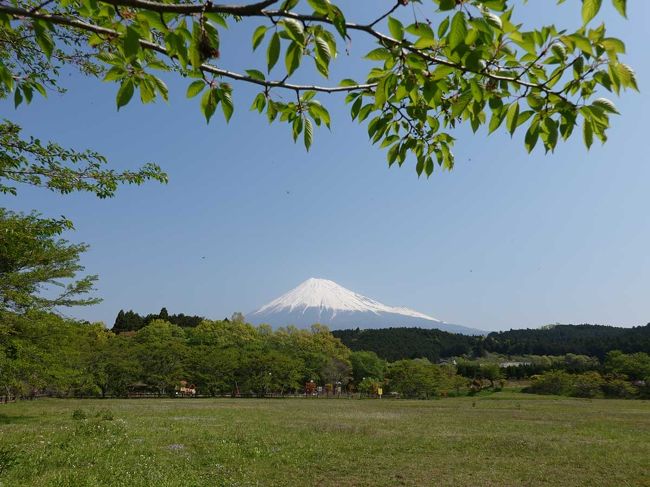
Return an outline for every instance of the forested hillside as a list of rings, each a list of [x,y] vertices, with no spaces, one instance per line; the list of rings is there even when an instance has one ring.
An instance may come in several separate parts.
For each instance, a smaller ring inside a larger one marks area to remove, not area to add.
[[[537,329],[524,329],[490,333],[487,337],[482,337],[459,335],[433,329],[403,328],[390,328],[374,330],[343,330],[331,332],[353,351],[365,350],[374,352],[386,360],[394,360],[423,357],[434,361],[455,356],[468,355],[480,356],[488,352],[510,355],[562,355],[570,353],[597,357],[602,360],[608,351],[620,350],[626,353],[650,352],[650,324],[631,328],[623,328],[585,324],[583,325],[552,325]]]
[[[491,333],[486,338],[483,345],[486,351],[510,355],[532,354],[539,355],[561,355],[570,353],[594,356],[603,359],[607,352],[614,350],[620,350],[626,353],[643,352],[650,352],[650,324],[631,328],[621,328],[598,325],[584,324],[580,325],[555,325],[544,327],[540,329],[525,329]]]
[[[372,351],[381,357],[390,361],[414,358],[426,358],[432,361],[437,361],[442,358],[471,354],[479,341],[473,336],[450,333],[435,329],[409,328],[393,328],[361,330],[357,328],[353,330],[336,330],[331,333],[340,340],[349,348],[354,351]]]

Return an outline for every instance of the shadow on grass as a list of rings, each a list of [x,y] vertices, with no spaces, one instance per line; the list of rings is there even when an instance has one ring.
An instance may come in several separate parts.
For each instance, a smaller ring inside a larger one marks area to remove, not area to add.
[[[0,425],[13,424],[22,423],[26,423],[34,420],[35,418],[32,416],[14,415],[0,414]]]

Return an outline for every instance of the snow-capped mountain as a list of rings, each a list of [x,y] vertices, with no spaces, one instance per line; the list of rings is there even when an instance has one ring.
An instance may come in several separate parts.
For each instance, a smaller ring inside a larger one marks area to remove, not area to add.
[[[308,327],[315,323],[325,324],[332,329],[404,327],[412,327],[435,328],[455,333],[472,334],[485,334],[484,331],[446,323],[435,318],[404,307],[392,307],[347,289],[330,280],[310,278],[297,287],[246,316],[247,320],[254,324],[266,323],[275,326],[293,325],[299,327]]]

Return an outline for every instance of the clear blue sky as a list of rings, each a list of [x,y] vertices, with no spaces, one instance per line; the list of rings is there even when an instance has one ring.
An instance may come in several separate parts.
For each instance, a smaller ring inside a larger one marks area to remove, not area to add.
[[[25,210],[36,208],[51,216],[64,214],[75,222],[77,230],[67,238],[92,244],[82,261],[88,272],[100,274],[98,293],[105,301],[94,307],[64,311],[71,315],[111,325],[120,307],[148,314],[165,306],[170,311],[221,318],[237,311],[249,312],[310,277],[323,277],[388,304],[407,306],[449,322],[490,330],[538,326],[550,322],[636,325],[650,322],[650,159],[647,155],[650,61],[647,49],[650,2],[629,2],[629,21],[619,20],[608,5],[601,16],[608,23],[610,34],[624,39],[629,49],[625,61],[637,71],[641,94],[629,93],[615,100],[623,115],[614,119],[608,144],[586,151],[579,136],[547,156],[539,149],[529,156],[523,148],[522,133],[515,136],[457,131],[456,170],[418,180],[412,163],[388,170],[383,152],[368,143],[365,127],[352,122],[341,98],[323,99],[333,115],[333,131],[318,130],[311,153],[292,143],[288,126],[268,126],[265,119],[247,110],[255,90],[237,88],[235,116],[228,126],[219,112],[207,127],[195,100],[185,100],[185,81],[170,81],[171,102],[144,106],[136,102],[117,113],[114,102],[116,86],[72,75],[63,81],[70,94],[39,99],[15,112],[9,103],[0,104],[3,115],[22,124],[26,133],[78,148],[92,148],[107,156],[114,167],[133,168],[148,161],[158,162],[170,175],[170,184],[123,188],[113,200],[99,200],[88,195],[61,196],[27,188],[16,198],[1,196],[4,206]],[[558,8],[550,0],[525,7],[526,18],[576,29],[579,21],[579,1],[573,0]],[[252,67],[248,28],[224,38],[222,66]],[[357,60],[368,46],[355,40],[349,59],[342,55],[333,74],[334,82],[362,69]],[[366,19],[381,1],[354,1],[354,11]]]

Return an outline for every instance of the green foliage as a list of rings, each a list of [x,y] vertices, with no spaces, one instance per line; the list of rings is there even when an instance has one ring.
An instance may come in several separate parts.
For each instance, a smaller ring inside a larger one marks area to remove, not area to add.
[[[602,387],[604,386],[605,382],[598,372],[589,372],[576,375],[574,378],[570,395],[576,397],[593,398],[602,396]]]
[[[160,71],[174,71],[189,79],[188,98],[203,93],[199,105],[208,123],[219,106],[228,121],[234,112],[231,86],[226,80],[260,86],[252,108],[290,126],[294,142],[301,138],[308,151],[312,144],[314,125],[330,125],[328,112],[315,97],[319,93],[346,92],[352,118],[367,125],[370,141],[386,150],[389,165],[402,165],[411,155],[418,175],[431,175],[436,165],[448,170],[454,166],[453,148],[455,127],[467,124],[474,132],[484,126],[490,133],[503,126],[508,133],[523,132],[524,145],[531,152],[538,143],[552,152],[559,141],[569,139],[579,125],[587,148],[597,139],[604,142],[611,115],[618,113],[612,101],[602,95],[637,88],[634,71],[619,59],[625,52],[624,42],[607,34],[605,25],[594,25],[603,0],[582,0],[581,21],[574,30],[548,25],[524,31],[516,16],[523,7],[507,0],[456,2],[452,0],[418,1],[420,7],[401,16],[400,8],[410,2],[400,2],[371,23],[363,24],[347,19],[345,9],[327,0],[290,0],[273,10],[274,1],[231,6],[215,4],[147,2],[139,0],[112,0],[108,2],[64,1],[33,6],[29,1],[15,0],[12,5],[0,5],[0,27],[14,49],[0,48],[0,93],[14,93],[18,104],[49,84],[56,86],[60,67],[78,61],[83,71],[93,74],[103,71],[104,80],[118,84],[116,102],[118,109],[128,104],[138,91],[143,104],[169,97],[166,85],[156,74]],[[347,79],[338,84],[318,85],[312,78],[327,79],[341,44],[357,36],[370,37],[377,45],[365,56],[373,65],[361,82]],[[250,23],[252,49],[265,51],[263,63],[240,74],[221,66],[221,32],[235,22]],[[37,77],[20,76],[24,59],[39,68]],[[619,14],[626,16],[626,0],[612,0]],[[294,102],[279,93],[285,89],[296,94]],[[28,41],[20,36],[25,30],[34,32]],[[305,84],[291,82],[295,78],[310,80]],[[39,54],[29,54],[37,45]]]
[[[0,311],[0,396],[32,397],[42,393],[64,397],[125,397],[134,392],[175,397],[182,383],[193,385],[200,396],[233,395],[303,394],[306,383],[311,381],[330,390],[336,387],[371,394],[382,385],[386,394],[393,391],[404,397],[426,398],[467,393],[468,380],[477,380],[483,387],[489,380],[493,393],[508,370],[499,366],[501,358],[491,355],[476,360],[460,359],[451,364],[435,364],[425,359],[402,359],[389,364],[372,352],[352,352],[323,326],[315,325],[309,331],[291,327],[274,330],[264,325],[256,327],[239,320],[203,321],[196,327],[183,328],[157,318],[138,330],[116,334],[99,324],[78,323],[47,312],[28,311],[22,314]],[[647,385],[636,377],[646,373],[647,353],[628,355],[613,351],[603,367],[589,358],[575,355],[524,358],[544,373],[533,378],[530,391],[545,394],[562,394],[583,397],[615,397],[626,398],[647,397]],[[96,416],[107,420],[111,413],[100,412]]]
[[[358,383],[362,381],[364,377],[370,378],[374,378],[379,381],[383,380],[386,370],[387,365],[385,361],[378,357],[377,353],[364,351],[360,351],[354,352],[350,355],[350,360],[352,367],[352,373],[354,381]]]
[[[91,292],[96,276],[88,276],[74,281],[76,274],[84,269],[79,263],[80,254],[88,247],[84,244],[72,244],[59,237],[63,232],[71,227],[70,222],[63,219],[59,220],[45,219],[34,213],[27,215],[0,209],[0,311],[11,310],[22,312],[31,309],[50,309],[56,306],[66,306],[96,304],[99,300],[95,298],[79,298],[79,296]],[[61,289],[61,293],[54,293],[57,288]]]
[[[201,395],[234,394],[301,393],[306,381],[314,380],[321,384],[347,384],[351,377],[350,352],[323,327],[315,326],[313,330],[282,329],[275,332],[264,326],[256,328],[241,321],[204,321],[194,328],[182,328],[157,318],[135,332],[115,334],[99,325],[88,325],[62,319],[52,314],[31,312],[21,315],[4,311],[0,317],[0,389],[4,395],[28,396],[43,391],[62,396],[126,396],[132,392],[148,392],[162,396],[175,394],[182,380],[195,385]]]
[[[444,378],[440,367],[431,363],[425,359],[416,359],[414,360],[401,360],[390,364],[388,372],[390,389],[406,397],[421,398],[425,399],[436,396],[439,392],[443,384]]]
[[[435,329],[407,328],[387,328],[385,329],[374,329],[336,330],[332,332],[334,336],[338,337],[345,345],[355,352],[362,351],[372,351],[382,358],[389,361],[414,358],[426,358],[435,363],[442,358],[465,355],[470,353],[476,341],[476,337],[450,333]]]
[[[537,329],[522,329],[490,333],[485,337],[477,337],[450,333],[434,329],[403,328],[340,330],[333,331],[334,335],[353,351],[372,351],[382,358],[391,361],[410,358],[426,358],[434,362],[443,359],[462,356],[471,356],[480,357],[487,353],[495,353],[504,356],[562,356],[562,364],[536,362],[516,370],[529,372],[525,376],[538,373],[553,366],[559,366],[573,372],[592,370],[597,364],[595,357],[602,360],[609,351],[618,350],[629,353],[650,351],[650,323],[649,325],[628,328],[594,325],[559,325],[547,326]]]
[[[487,351],[508,355],[522,355],[526,354],[545,355],[555,355],[576,354],[599,357],[602,361],[608,352],[615,350],[620,350],[626,353],[650,351],[650,324],[631,328],[621,328],[608,326],[586,325],[555,325],[538,329],[524,329],[490,333],[486,338],[484,345]]]
[[[117,315],[112,329],[116,333],[131,331],[136,331],[151,323],[153,321],[159,319],[185,328],[198,326],[205,318],[198,316],[186,315],[182,313],[178,314],[169,315],[166,308],[162,308],[159,314],[154,313],[142,316],[131,310],[128,311],[120,310]]]
[[[637,381],[631,384],[626,375],[616,374],[609,374],[603,375],[597,371],[593,371],[576,374],[572,374],[559,370],[546,372],[533,378],[531,385],[524,391],[539,394],[565,395],[574,397],[591,398],[603,397],[627,399],[635,397],[644,398],[646,393],[643,389],[646,385],[646,381]],[[616,357],[620,361],[628,360],[634,361],[634,357],[621,354]],[[638,356],[647,354],[634,354]]]
[[[547,372],[539,376],[534,377],[531,385],[527,390],[527,392],[542,394],[565,395],[569,395],[572,387],[573,380],[571,375],[564,371],[559,370]]]
[[[7,184],[11,182],[45,188],[63,194],[79,191],[91,192],[101,198],[112,197],[120,184],[140,184],[150,179],[166,182],[167,176],[155,164],[148,164],[139,170],[118,172],[103,168],[107,161],[103,156],[91,151],[78,152],[70,149],[66,149],[53,142],[45,144],[36,138],[24,139],[20,137],[20,127],[5,120],[0,126],[0,193],[17,194],[17,186]]]
[[[642,380],[650,378],[650,354],[641,352],[627,355],[618,350],[616,350],[608,353],[605,359],[605,370],[612,373],[626,376],[633,380]]]

